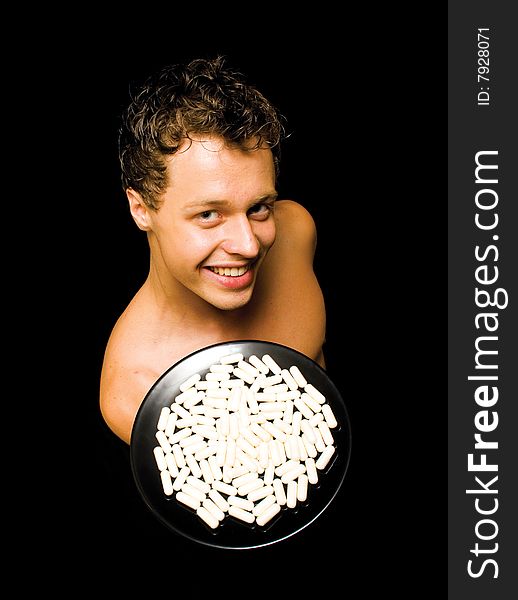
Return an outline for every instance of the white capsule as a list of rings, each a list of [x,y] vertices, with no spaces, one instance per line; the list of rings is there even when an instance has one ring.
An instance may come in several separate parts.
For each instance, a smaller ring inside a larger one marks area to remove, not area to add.
[[[285,402],[263,402],[260,406],[260,411],[264,413],[283,412],[285,408]],[[266,415],[269,417],[272,415]]]
[[[308,457],[305,461],[306,471],[308,478],[309,483],[314,484],[318,483],[318,475],[316,467],[314,457]]]
[[[329,462],[335,451],[334,446],[326,446],[325,450],[321,453],[320,457],[316,460],[315,464],[317,469],[321,470],[325,469]]]
[[[196,513],[210,528],[214,529],[218,527],[219,523],[218,519],[204,506],[200,506],[196,509]]]
[[[219,382],[214,380],[212,381],[203,380],[198,382],[195,385],[196,389],[203,391],[204,390],[210,390],[219,389]]]
[[[316,438],[314,432],[314,428],[311,426],[309,421],[305,419],[303,419],[300,424],[300,428],[303,433],[307,438],[310,443],[315,444],[316,440]]]
[[[269,453],[268,444],[265,442],[260,442],[259,449],[259,458],[258,458],[260,466],[265,469],[266,469],[269,463]]]
[[[230,436],[227,440],[227,445],[225,457],[225,465],[231,467],[233,466],[235,461],[236,445],[235,440]]]
[[[291,375],[296,382],[298,386],[298,387],[303,388],[306,386],[308,382],[300,370],[296,365],[294,365],[289,368],[289,371]]]
[[[270,485],[273,483],[274,477],[274,466],[272,460],[269,460],[264,472],[263,479],[265,485]]]
[[[245,387],[245,382],[241,379],[228,379],[230,380],[222,381],[220,383],[220,387],[225,388],[234,389],[232,388],[238,387],[242,388]]]
[[[301,395],[300,391],[296,390],[297,391],[290,391],[292,390],[281,393],[277,393],[277,401],[288,401],[288,400],[292,401],[296,399],[301,397]]]
[[[233,412],[237,412],[239,409],[241,398],[243,388],[235,387],[231,391],[227,407],[229,411]]]
[[[304,473],[298,476],[297,483],[297,499],[299,502],[303,502],[307,499],[308,483],[308,476]]]
[[[315,458],[317,455],[317,451],[315,447],[308,439],[305,435],[304,436],[303,434],[301,438],[306,449],[306,454],[307,452],[308,457]]]
[[[195,452],[194,456],[197,461],[201,461],[202,459],[206,459],[214,454],[216,454],[218,447],[216,446],[206,446],[206,447],[199,450]]]
[[[260,424],[256,423],[252,423],[250,426],[250,430],[259,438],[264,442],[269,442],[272,438],[271,434],[263,428]]]
[[[169,414],[164,432],[167,437],[170,438],[174,433],[178,416],[175,412],[170,412]],[[169,438],[170,444],[171,442]]]
[[[175,497],[180,502],[186,505],[195,510],[197,510],[200,506],[200,502],[198,499],[191,496],[179,490]]]
[[[217,431],[215,427],[210,426],[206,425],[192,425],[192,431],[200,435],[204,438],[209,439],[215,439],[217,440],[219,436]]]
[[[255,472],[246,472],[245,474],[235,477],[232,481],[232,485],[233,485],[237,488],[250,482],[258,479],[258,474]]]
[[[243,360],[243,354],[239,353],[234,353],[232,354],[226,355],[220,358],[219,362],[222,364],[230,364],[237,363],[241,360]]]
[[[266,524],[275,516],[280,512],[281,508],[278,504],[274,503],[265,510],[260,516],[256,517],[256,521],[259,526],[263,526]]]
[[[305,472],[305,464],[300,464],[286,472],[282,475],[281,480],[285,484],[298,478],[301,474]]]
[[[274,374],[279,375],[281,372],[281,368],[274,360],[270,355],[266,354],[262,356],[262,362],[269,367],[269,368]]]
[[[250,422],[253,423],[261,424],[267,421],[266,415],[263,413],[258,413],[258,414],[250,416]]]
[[[243,393],[243,398],[246,402],[250,414],[257,414],[259,409],[257,401],[254,394],[251,389],[245,386],[243,389],[244,395]]]
[[[202,459],[199,464],[203,479],[207,484],[211,485],[214,481],[214,477],[212,471],[208,462],[206,459]]]
[[[185,457],[186,462],[188,467],[189,467],[190,471],[194,477],[198,478],[202,476],[202,472],[199,465],[197,461],[192,454],[186,454]]]
[[[173,488],[173,484],[171,479],[171,475],[168,470],[163,470],[160,472],[161,480],[162,484],[164,493],[168,496],[172,495],[174,491]]]
[[[179,472],[176,462],[174,458],[174,456],[171,451],[170,453],[165,454],[165,459],[167,464],[167,468],[170,474],[174,479],[178,476]]]
[[[190,408],[190,411],[193,416],[195,415],[197,418],[201,415],[205,415],[206,408],[202,405],[198,404]]]
[[[202,506],[208,510],[212,515],[215,518],[219,521],[221,521],[225,518],[224,511],[219,507],[217,505],[214,501],[209,498],[207,498],[202,502]]]
[[[197,434],[193,434],[189,436],[184,438],[179,441],[179,444],[182,448],[185,454],[185,449],[189,446],[196,443],[203,441],[203,437],[201,435]]]
[[[179,388],[181,392],[184,392],[195,385],[201,378],[200,374],[196,373],[191,376],[180,385]]]
[[[305,391],[301,396],[301,400],[308,406],[313,413],[317,413],[321,411],[322,410],[322,406],[314,399],[308,394]]]
[[[280,477],[285,473],[294,468],[300,465],[300,461],[292,459],[289,460],[281,464],[275,468],[275,474],[279,477]]]
[[[287,437],[287,441],[285,444],[285,450],[288,457],[295,460],[299,460],[300,456],[298,442],[298,436],[292,435]]]
[[[319,429],[323,439],[324,443],[328,446],[332,445],[334,442],[334,440],[330,430],[329,427],[325,421],[322,421],[318,423],[318,429]]]
[[[181,429],[169,437],[169,443],[173,445],[184,439],[188,438],[192,435],[192,431],[190,428],[186,427]]]
[[[323,416],[322,412],[320,412],[316,414],[309,420],[310,425],[313,427],[317,427],[318,423],[323,420],[324,420],[324,416]]]
[[[231,483],[231,481],[233,477],[234,468],[228,466],[224,464],[222,467],[222,472],[223,474],[222,481],[226,483]]]
[[[273,421],[273,425],[277,427],[282,431],[288,435],[292,434],[292,426],[284,421],[285,420],[277,418]]]
[[[293,401],[295,406],[306,419],[311,419],[314,415],[313,411],[309,408],[309,406],[301,399],[303,398],[298,398]]]
[[[183,452],[179,444],[174,444],[172,447],[172,452],[174,456],[177,466],[180,470],[186,466],[185,457]]]
[[[322,405],[326,400],[324,395],[317,389],[311,384],[309,384],[304,387],[304,391],[307,393],[312,397],[318,402]]]
[[[209,492],[211,488],[209,484],[201,480],[197,477],[192,475],[189,475],[186,480],[186,483],[190,485],[199,490],[205,494]]]
[[[208,372],[205,376],[206,381],[216,381],[221,382],[228,381],[230,378],[230,373],[226,372],[222,372],[216,373],[212,372]]]
[[[221,480],[223,477],[222,471],[220,467],[217,463],[215,456],[210,456],[208,459],[208,463],[210,467],[212,473],[215,480]]]
[[[192,408],[196,405],[198,404],[205,399],[206,395],[204,391],[198,391],[196,394],[191,397],[186,399],[183,404],[184,408],[192,412]]]
[[[270,402],[275,402],[276,400],[276,394],[274,393],[256,392],[255,394],[255,398],[257,402],[263,403]]]
[[[301,461],[305,461],[308,456],[308,454],[304,443],[301,437],[297,435],[296,439],[298,444],[298,452],[299,458]]]
[[[205,409],[205,415],[207,416],[215,419],[220,418],[226,414],[227,414],[227,412],[225,408],[214,408],[206,406]]]
[[[166,470],[167,469],[167,465],[165,457],[165,454],[162,447],[161,446],[158,446],[154,447],[153,452],[157,466],[160,471]]]
[[[177,491],[181,490],[182,486],[184,485],[188,475],[189,475],[190,471],[189,467],[185,466],[184,466],[180,471],[173,484],[173,488],[176,492]]]
[[[253,490],[247,494],[247,499],[253,502],[255,502],[264,498],[269,495],[274,494],[274,488],[271,486],[267,486],[263,485],[263,486],[257,489]]]
[[[177,414],[181,419],[187,419],[192,418],[192,417],[191,413],[182,406],[179,404],[175,403],[171,405],[171,410]]]
[[[240,428],[239,425],[238,414],[237,413],[233,413],[229,415],[229,434],[230,438],[236,440],[239,436],[239,432]]]
[[[264,513],[270,506],[276,502],[276,497],[272,493],[264,498],[257,504],[252,508],[252,513],[257,517]]]
[[[232,372],[234,376],[240,379],[241,379],[247,383],[252,384],[254,381],[254,377],[249,374],[238,367],[235,367]]]
[[[302,415],[299,411],[295,411],[293,414],[292,422],[291,424],[293,429],[292,431],[293,435],[300,435],[300,424],[302,419]]]
[[[253,472],[257,472],[259,466],[257,461],[246,454],[241,448],[237,447],[236,450],[236,460],[238,460],[240,464],[246,466],[249,471]]]
[[[225,459],[227,446],[227,442],[223,440],[219,440],[218,443],[216,450],[216,463],[222,468],[225,464]]]
[[[233,369],[233,366],[229,364],[214,364],[210,366],[209,371],[211,372],[220,373],[224,372],[229,373],[231,373]]]
[[[171,450],[171,446],[166,435],[165,435],[164,431],[157,431],[155,435],[156,438],[165,453],[170,452]]]
[[[287,392],[289,388],[288,387],[285,383],[281,383],[276,385],[265,387],[263,391],[264,394],[280,394],[285,393]]]
[[[212,488],[208,493],[209,498],[213,500],[213,501],[223,512],[227,512],[229,507],[228,503],[225,499],[216,489]]]
[[[291,391],[295,391],[298,390],[298,385],[288,369],[282,369],[281,371],[281,375],[284,381],[288,387]]]
[[[187,427],[191,427],[193,425],[197,424],[197,418],[193,416],[189,416],[191,417],[177,419],[176,423],[176,427],[179,429]]]
[[[286,495],[284,487],[280,479],[277,478],[273,480],[272,485],[274,489],[275,497],[277,502],[280,506],[284,506],[286,503]]]
[[[241,402],[240,405],[238,413],[239,415],[239,423],[240,431],[243,429],[247,428],[250,423],[250,418],[248,410],[248,408],[245,402]]]
[[[285,433],[271,423],[267,421],[261,426],[267,431],[276,439],[283,442],[287,439]]]
[[[272,421],[276,419],[282,419],[283,415],[283,411],[269,411],[265,412],[261,412],[260,414],[263,414],[266,418],[265,422],[270,421]]]
[[[197,388],[192,387],[194,388],[190,388],[186,391],[178,395],[174,398],[174,402],[171,406],[172,410],[174,405],[182,405],[185,401],[197,396]]]
[[[254,381],[249,388],[248,388],[251,393],[255,395],[263,386],[264,385],[265,375],[261,374],[260,374]]]
[[[244,510],[251,511],[253,510],[254,506],[253,502],[247,499],[237,496],[233,495],[228,497],[227,501],[228,501],[229,506],[236,506]]]
[[[251,355],[248,359],[248,360],[259,372],[263,374],[267,374],[270,370],[268,366],[255,355]]]
[[[213,488],[220,492],[224,493],[228,495],[235,495],[237,494],[237,490],[234,486],[227,484],[222,481],[218,480],[215,480],[212,485]]]
[[[297,483],[294,479],[288,483],[287,487],[287,491],[286,495],[287,499],[286,505],[290,508],[295,508],[297,501]]]
[[[167,423],[168,418],[171,412],[169,408],[169,407],[166,406],[161,409],[157,425],[157,429],[163,431],[165,431]]]
[[[264,486],[264,481],[260,478],[258,478],[243,485],[238,488],[238,495],[243,496],[247,496],[250,492],[258,489]]]
[[[228,402],[226,398],[217,398],[210,396],[206,396],[203,400],[203,405],[210,408],[217,409],[228,409]]]
[[[181,487],[181,491],[190,496],[197,499],[201,502],[205,499],[206,495],[205,493],[191,485],[187,483],[183,483],[185,484]]]
[[[322,452],[326,449],[326,445],[323,440],[320,430],[317,427],[313,429],[316,441],[315,442],[315,447],[318,452]]]
[[[255,519],[253,514],[237,506],[229,506],[229,515],[230,515],[248,523],[253,523]]]
[[[257,369],[248,362],[244,360],[242,360],[237,363],[237,368],[238,368],[247,373],[252,377],[254,378],[258,377],[260,373],[258,369]]]
[[[333,428],[337,427],[337,421],[331,408],[328,404],[324,404],[322,407],[322,411],[329,428]]]

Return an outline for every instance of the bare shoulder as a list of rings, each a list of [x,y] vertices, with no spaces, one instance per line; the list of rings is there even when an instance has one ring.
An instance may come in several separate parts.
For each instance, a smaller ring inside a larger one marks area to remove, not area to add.
[[[114,328],[109,339],[105,352],[101,375],[100,396],[100,408],[104,419],[112,431],[119,437],[129,443],[134,419],[139,407],[147,392],[159,374],[148,366],[148,362],[141,359],[142,340],[139,335],[139,325],[131,311],[126,311],[120,318]]]
[[[276,240],[273,249],[273,256],[282,255],[282,261],[296,261],[308,265],[312,265],[316,247],[317,237],[317,233],[314,219],[308,210],[300,204],[291,200],[281,200],[276,202],[275,211],[275,216],[277,231]]]

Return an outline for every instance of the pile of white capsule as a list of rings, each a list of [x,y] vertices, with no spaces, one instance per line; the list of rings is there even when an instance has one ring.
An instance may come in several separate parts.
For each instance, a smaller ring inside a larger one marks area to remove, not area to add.
[[[156,437],[158,444],[153,450],[165,496],[175,495],[176,500],[192,509],[212,529],[216,529],[228,514],[241,521],[263,526],[279,513],[282,507],[294,508],[307,500],[308,484],[318,483],[318,471],[324,470],[335,453],[334,439],[330,430],[337,426],[337,421],[323,394],[307,381],[297,366],[282,368],[267,354],[260,358],[254,355],[245,358],[240,352],[222,357],[218,363],[212,365],[203,379],[197,372],[180,385],[180,391],[171,405],[162,408],[158,419]]]

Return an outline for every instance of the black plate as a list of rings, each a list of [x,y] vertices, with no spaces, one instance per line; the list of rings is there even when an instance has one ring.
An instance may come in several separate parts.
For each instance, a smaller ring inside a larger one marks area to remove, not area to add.
[[[211,546],[229,549],[254,548],[271,544],[287,538],[307,527],[328,507],[342,485],[348,466],[351,448],[350,424],[345,404],[338,390],[324,370],[315,362],[304,355],[288,347],[274,343],[254,340],[241,340],[212,345],[190,354],[169,368],[152,387],[141,404],[133,426],[130,449],[131,467],[138,490],[148,507],[159,520],[170,529],[194,541]],[[297,365],[305,378],[324,394],[338,421],[338,427],[332,429],[336,450],[330,463],[324,471],[319,471],[319,482],[315,485],[309,484],[307,500],[291,509],[284,506],[278,515],[264,527],[235,520],[227,515],[217,529],[211,529],[189,508],[181,504],[172,496],[168,497],[164,494],[158,469],[153,454],[153,449],[157,444],[155,433],[160,411],[165,406],[170,406],[176,395],[180,393],[179,385],[194,373],[198,373],[202,376],[223,356],[241,352],[245,358],[253,354],[260,357],[267,353],[283,368]]]

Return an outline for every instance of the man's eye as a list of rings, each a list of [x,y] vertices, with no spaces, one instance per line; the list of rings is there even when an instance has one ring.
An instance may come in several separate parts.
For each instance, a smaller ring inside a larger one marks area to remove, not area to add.
[[[204,221],[212,221],[216,219],[217,219],[218,215],[217,211],[211,210],[207,210],[199,214],[199,217]]]
[[[254,216],[267,218],[266,217],[271,213],[273,207],[267,204],[257,204],[252,206],[249,210],[249,214]]]

